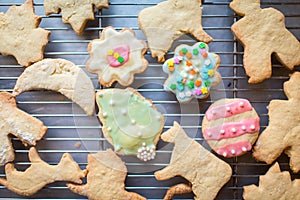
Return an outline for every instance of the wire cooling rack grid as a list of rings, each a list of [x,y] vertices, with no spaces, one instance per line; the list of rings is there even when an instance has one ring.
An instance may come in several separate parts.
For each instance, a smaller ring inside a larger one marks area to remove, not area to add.
[[[135,77],[134,87],[146,97],[152,99],[155,105],[166,117],[165,130],[171,126],[174,120],[179,121],[188,134],[207,147],[201,133],[201,122],[206,110],[211,103],[221,97],[237,97],[249,99],[261,117],[262,130],[267,126],[268,118],[266,107],[271,99],[286,99],[282,89],[283,82],[287,80],[290,72],[284,68],[277,62],[273,61],[273,75],[271,79],[256,85],[249,85],[242,64],[243,50],[232,34],[230,28],[232,24],[237,18],[228,6],[230,0],[206,0],[203,6],[203,28],[215,39],[210,45],[210,51],[220,55],[222,63],[219,70],[223,79],[222,84],[213,90],[210,98],[202,101],[194,101],[188,105],[179,105],[172,94],[164,92],[162,86],[166,76],[161,69],[161,65],[154,60],[148,51],[146,57],[149,62],[149,67],[146,72]],[[86,158],[88,153],[93,153],[105,149],[108,145],[101,133],[101,125],[96,116],[88,117],[74,104],[60,94],[49,91],[35,91],[22,94],[17,99],[19,108],[42,120],[49,128],[45,137],[36,145],[41,157],[50,164],[57,164],[63,153],[69,152],[84,170],[87,163]],[[137,16],[140,10],[158,3],[163,0],[110,0],[110,7],[96,12],[96,20],[88,22],[84,36],[77,36],[70,26],[62,23],[60,14],[45,17],[43,7],[43,0],[34,0],[36,13],[43,18],[41,27],[51,31],[50,41],[45,50],[45,58],[66,58],[85,70],[85,64],[89,57],[87,50],[87,44],[93,39],[99,38],[102,29],[109,25],[119,29],[129,27],[135,30],[139,39],[146,39],[137,23]],[[160,141],[158,145],[157,159],[147,163],[143,163],[134,158],[123,158],[127,165],[129,173],[126,182],[127,189],[138,193],[150,199],[162,199],[169,186],[185,181],[178,177],[168,181],[156,181],[152,172],[167,165],[171,154],[172,147]],[[257,163],[252,157],[250,153],[240,157],[224,160],[230,164],[233,170],[233,174],[231,179],[218,194],[217,199],[242,199],[242,186],[258,182],[258,177],[266,172],[270,166],[262,163]],[[287,27],[299,40],[300,36],[300,0],[262,0],[262,7],[272,7],[276,8],[285,14]],[[17,78],[25,69],[18,65],[13,57],[4,57],[0,55],[0,91],[12,91]],[[84,198],[69,191],[63,182],[56,182],[45,187],[31,198],[40,199],[80,199]],[[30,164],[27,157],[28,148],[23,146],[18,139],[12,138],[16,154],[15,165],[18,170],[25,170]],[[13,4],[21,5],[24,0],[0,0],[0,12],[5,12]],[[176,41],[167,57],[172,57],[172,51],[179,44],[185,43],[191,45],[196,41],[190,36],[184,36]],[[6,189],[4,186],[0,186],[0,198],[4,199],[15,198],[23,198]],[[289,170],[287,156],[281,156],[278,160],[283,170]],[[96,75],[88,74],[93,82],[96,89],[100,89]],[[178,199],[193,199],[192,194],[175,196]],[[0,177],[5,177],[4,167],[0,167]],[[299,175],[292,174],[292,178],[300,178]]]

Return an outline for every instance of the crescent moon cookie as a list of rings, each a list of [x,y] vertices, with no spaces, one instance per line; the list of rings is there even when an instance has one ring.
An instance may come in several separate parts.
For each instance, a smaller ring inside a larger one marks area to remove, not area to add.
[[[300,72],[296,72],[291,75],[290,80],[284,83],[284,91],[288,99],[289,100],[272,100],[268,106],[269,114],[269,123],[265,130],[261,133],[255,145],[253,155],[257,160],[265,162],[269,164],[273,163],[283,152],[290,157],[290,166],[294,173],[298,173],[300,170],[300,156],[299,158],[300,150],[300,83]]]
[[[147,199],[136,193],[126,191],[124,182],[126,178],[127,170],[125,163],[110,149],[105,152],[99,152],[95,154],[88,154],[87,177],[87,183],[84,185],[78,185],[70,183],[67,184],[68,188],[73,192],[85,196],[87,196],[89,200],[145,200]]]
[[[35,148],[33,146],[29,151],[29,159],[31,163],[30,167],[23,172],[21,171],[17,171],[12,163],[8,163],[5,167],[6,179],[0,178],[0,184],[4,185],[10,190],[20,195],[25,196],[30,196],[34,194],[48,184],[57,181],[68,181],[76,183],[81,185],[82,181],[81,178],[85,177],[85,171],[82,171],[77,163],[74,161],[69,153],[65,153],[58,164],[54,166],[48,164],[41,159],[38,154]]]
[[[134,80],[134,74],[143,72],[148,68],[148,63],[144,56],[147,50],[147,46],[145,42],[136,38],[134,31],[128,28],[122,30],[118,32],[112,27],[108,27],[103,30],[100,39],[96,39],[90,42],[88,46],[88,51],[91,56],[87,63],[87,68],[89,72],[98,74],[99,78],[99,82],[103,85],[107,87],[111,86],[113,82],[118,81],[122,86],[127,86],[131,84]]]
[[[196,37],[200,41],[207,43],[211,42],[212,38],[203,30],[202,24],[202,7],[201,0],[167,0],[156,5],[148,8],[143,9],[138,16],[138,23],[140,27],[145,34],[147,38],[149,46],[151,51],[152,57],[158,57],[158,62],[164,62],[165,60],[164,56],[170,48],[174,40],[185,34],[189,33]]]
[[[244,154],[252,149],[252,146],[256,140],[258,136],[260,128],[260,119],[252,106],[248,100],[244,99],[221,99],[212,104],[207,111],[203,120],[202,125],[202,129],[203,137],[214,151],[218,154],[228,158]]]
[[[17,60],[19,64],[26,67],[33,63],[43,59],[43,55],[44,49],[48,42],[48,38],[51,32],[38,27],[40,23],[42,18],[34,14],[33,0],[28,0],[20,6],[11,6],[6,13],[0,13],[0,53],[4,56],[13,55]]]
[[[108,8],[108,0],[45,0],[44,5],[45,13],[47,16],[54,13],[56,14],[61,12],[62,14],[62,19],[63,23],[69,23],[77,34],[82,35],[86,24],[88,20],[93,20],[95,19],[94,14],[94,6],[100,9],[104,8]]]
[[[288,30],[285,25],[285,17],[281,12],[273,8],[267,8],[261,9],[260,4],[260,0],[233,0],[230,4],[231,9],[239,15],[243,17],[232,25],[231,29],[236,37],[244,47],[244,66],[247,74],[250,78],[248,82],[252,84],[259,83],[271,77],[272,71],[271,55],[274,53],[278,60],[289,70],[293,70],[295,66],[300,66],[300,44],[297,38],[290,32]]]
[[[259,186],[254,185],[244,186],[243,189],[244,189],[243,198],[246,200],[267,200],[265,199],[272,200],[296,200],[300,199],[300,195],[299,191],[300,185],[300,179],[291,180],[291,176],[289,172],[285,171],[281,172],[279,164],[275,163],[268,171],[266,174],[259,177]]]
[[[162,114],[158,112],[150,100],[145,99],[144,97],[132,88],[128,88],[126,89],[107,89],[97,92],[96,96],[96,100],[99,108],[99,112],[98,116],[103,124],[102,130],[109,143],[113,144],[116,152],[125,155],[136,155],[140,160],[147,161],[155,158],[155,146],[158,141],[164,125],[164,118]]]
[[[14,150],[8,135],[11,134],[19,138],[25,146],[30,145],[35,145],[37,141],[41,139],[47,131],[47,127],[39,120],[35,118],[21,110],[17,108],[16,102],[14,96],[7,92],[0,92],[0,122],[1,126],[0,130],[0,167],[6,163],[10,162],[14,160]]]
[[[85,73],[84,71],[71,62],[63,59],[45,59],[40,61],[25,69],[25,70],[18,79],[14,88],[13,93],[16,96],[24,92],[32,90],[40,89],[44,89],[56,91],[64,95],[79,105],[88,115],[92,115],[94,113],[95,103],[95,92],[94,87],[89,77]]]
[[[193,98],[203,99],[209,96],[211,86],[215,86],[219,84],[221,80],[221,75],[216,71],[220,64],[220,59],[218,55],[213,53],[210,53],[207,44],[200,42],[190,46],[184,44],[179,46],[175,50],[173,58],[167,60],[163,65],[163,71],[169,75],[168,78],[164,84],[164,89],[171,92],[175,93],[177,98],[180,103],[187,103]]]

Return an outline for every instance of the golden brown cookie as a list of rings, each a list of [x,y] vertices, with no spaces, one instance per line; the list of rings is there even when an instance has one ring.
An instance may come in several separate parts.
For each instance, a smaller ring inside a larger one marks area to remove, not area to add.
[[[233,99],[221,99],[212,104],[206,112],[205,116],[202,122],[202,130],[203,136],[212,149],[220,155],[227,157],[233,157],[242,155],[251,150],[253,145],[257,139],[260,128],[260,119],[257,113],[248,100],[235,98]]]
[[[92,115],[94,113],[95,103],[95,93],[93,83],[83,70],[70,61],[63,59],[45,59],[40,61],[25,69],[25,70],[18,79],[14,88],[13,93],[16,96],[24,92],[32,90],[43,89],[51,90],[56,91],[64,95],[79,105],[88,115]]]
[[[143,72],[148,68],[148,63],[144,56],[147,50],[147,46],[145,42],[136,38],[135,33],[132,29],[127,28],[123,29],[119,32],[112,27],[106,27],[102,32],[100,39],[96,39],[91,41],[88,46],[88,51],[91,56],[86,65],[89,72],[98,74],[98,79],[101,84],[107,87],[111,86],[115,81],[119,82],[121,85],[126,86],[130,85],[134,80],[134,74]]]
[[[289,156],[291,157],[290,164],[291,167],[294,172],[300,172],[300,156],[299,158],[300,150],[299,146],[300,138],[299,134],[300,128],[300,84],[300,72],[296,72],[290,76],[290,80],[284,83],[284,91],[289,100],[272,100],[268,106],[269,114],[269,124],[265,130],[260,135],[254,148],[253,156],[259,161],[263,161],[270,164],[276,160],[280,156],[283,151]]]
[[[295,66],[300,65],[300,44],[296,37],[285,28],[285,18],[283,14],[274,8],[270,8],[260,9],[260,0],[233,0],[230,4],[231,9],[235,11],[239,15],[243,17],[231,26],[234,34],[244,47],[244,66],[247,74],[250,78],[248,82],[251,83],[259,83],[271,77],[272,71],[271,55],[274,53],[277,58],[284,66],[290,70],[292,70]]]
[[[14,150],[8,135],[11,134],[20,139],[25,146],[30,145],[35,145],[37,141],[41,139],[47,131],[47,127],[39,120],[33,117],[21,110],[17,108],[16,102],[13,95],[9,93],[5,92],[0,92],[0,122],[1,126],[0,131],[1,129],[0,138],[0,166],[4,165],[5,163],[10,162],[14,160]]]
[[[81,195],[86,196],[91,200],[107,200],[111,199],[118,200],[143,200],[147,199],[141,196],[136,193],[126,191],[124,182],[126,177],[127,171],[126,167],[123,161],[110,149],[105,152],[99,152],[96,154],[88,154],[87,177],[87,184],[83,185],[77,185],[69,183],[67,185],[70,190]]]
[[[246,200],[296,200],[300,199],[300,195],[299,191],[300,185],[300,179],[291,180],[291,177],[288,171],[280,172],[280,168],[278,163],[275,163],[269,170],[265,175],[259,177],[259,186],[253,185],[243,187],[244,189],[243,198]]]
[[[69,23],[77,34],[82,35],[86,24],[88,20],[94,20],[94,6],[99,9],[106,8],[108,8],[108,0],[45,0],[44,2],[44,6],[45,14],[48,15],[55,13],[62,13],[62,19],[63,23]]]
[[[195,195],[195,199],[199,200],[202,199],[209,200],[213,200],[217,194],[224,184],[228,182],[231,176],[232,172],[230,165],[223,161],[218,158],[208,151],[197,142],[191,138],[187,136],[185,132],[177,122],[175,122],[172,128],[162,134],[161,137],[163,141],[173,143],[175,144],[171,157],[170,164],[162,170],[155,172],[155,176],[157,180],[166,180],[172,178],[176,176],[181,176],[188,180],[191,184],[192,191]],[[184,191],[188,192],[187,185],[181,185],[177,186],[184,192]],[[170,199],[171,197],[167,197],[164,199]],[[169,191],[167,195],[171,194]]]
[[[56,166],[52,166],[43,161],[39,156],[35,148],[31,147],[29,153],[29,159],[32,165],[23,172],[17,171],[12,163],[8,163],[5,167],[6,179],[7,180],[0,178],[0,184],[4,185],[10,190],[20,195],[25,196],[30,196],[36,193],[46,185],[53,182],[58,181],[68,181],[76,183],[81,184],[82,182],[81,178],[85,177],[85,171],[82,171],[76,162],[74,161],[69,153],[65,153],[62,157],[60,162]]]
[[[185,34],[189,33],[196,37],[200,41],[207,43],[211,42],[212,38],[203,30],[202,25],[202,9],[200,0],[189,0],[188,2],[185,0],[168,0],[151,7],[147,8],[143,10],[139,13],[138,20],[139,25],[142,30],[145,34],[147,38],[149,46],[151,51],[152,57],[158,57],[158,62],[164,62],[165,59],[164,56],[170,48],[174,40]]]
[[[48,42],[48,38],[51,32],[38,27],[41,21],[41,17],[34,14],[33,0],[28,0],[20,6],[11,6],[6,13],[0,13],[0,52],[4,56],[13,55],[17,60],[19,64],[26,67],[33,63],[43,59],[43,55],[44,49]]]

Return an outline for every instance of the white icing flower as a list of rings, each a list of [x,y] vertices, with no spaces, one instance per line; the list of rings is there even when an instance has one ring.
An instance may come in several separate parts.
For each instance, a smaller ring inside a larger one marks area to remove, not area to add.
[[[126,86],[130,85],[133,82],[135,73],[140,73],[147,69],[148,63],[144,57],[144,55],[146,52],[147,46],[145,42],[137,39],[133,30],[129,29],[124,29],[118,33],[113,27],[106,27],[103,31],[100,39],[93,40],[89,45],[88,49],[91,56],[90,60],[87,63],[87,69],[92,73],[97,73],[99,77],[99,81],[102,85],[107,86],[111,86],[112,82],[118,81],[121,85]]]

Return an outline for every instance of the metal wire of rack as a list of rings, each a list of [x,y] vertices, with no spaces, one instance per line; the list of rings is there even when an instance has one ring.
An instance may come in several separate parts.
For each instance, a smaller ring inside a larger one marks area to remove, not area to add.
[[[166,76],[161,69],[161,64],[152,58],[148,50],[146,58],[149,62],[149,69],[142,74],[136,75],[135,80],[132,86],[147,98],[152,99],[154,104],[165,116],[165,130],[171,127],[174,120],[179,121],[188,134],[207,147],[201,133],[201,122],[206,110],[211,103],[221,97],[236,97],[249,99],[261,117],[262,131],[268,123],[267,106],[271,99],[286,99],[282,87],[283,82],[287,80],[291,72],[282,67],[274,58],[273,63],[273,75],[271,79],[256,85],[248,85],[242,61],[243,50],[230,31],[231,24],[238,19],[228,6],[230,0],[206,0],[203,6],[203,28],[215,39],[210,45],[210,51],[219,54],[222,62],[219,70],[223,80],[221,86],[216,88],[212,92],[211,97],[205,100],[195,101],[188,105],[180,105],[172,94],[164,92],[162,86]],[[69,152],[84,170],[87,163],[86,157],[88,153],[94,153],[109,147],[101,131],[101,125],[96,116],[88,117],[74,104],[69,100],[57,93],[49,91],[31,91],[23,94],[17,98],[18,107],[43,121],[49,129],[45,137],[36,145],[41,158],[51,164],[57,164],[63,153]],[[51,31],[50,41],[45,50],[45,58],[66,58],[85,70],[85,64],[89,56],[87,50],[87,44],[93,39],[99,38],[102,30],[107,26],[113,26],[118,30],[127,27],[134,29],[138,38],[147,40],[137,24],[137,16],[140,10],[158,3],[163,0],[110,0],[110,7],[96,12],[94,21],[89,21],[83,36],[76,35],[70,26],[62,23],[60,14],[45,17],[43,9],[43,0],[34,0],[36,14],[42,16],[42,22],[40,26]],[[126,182],[126,189],[136,192],[150,199],[162,199],[167,189],[174,184],[186,181],[179,177],[174,178],[168,181],[156,181],[152,172],[167,165],[173,148],[160,141],[158,145],[157,159],[147,163],[143,163],[133,158],[122,157],[126,163],[129,172]],[[258,163],[252,157],[250,152],[240,157],[229,159],[220,158],[231,164],[233,171],[232,178],[219,193],[216,199],[242,199],[243,186],[258,182],[258,177],[266,172],[269,166],[263,163]],[[274,7],[285,14],[287,27],[300,40],[300,0],[262,0],[262,7]],[[0,91],[12,91],[17,78],[23,72],[24,68],[18,65],[13,57],[4,57],[0,54]],[[31,198],[38,199],[85,199],[69,191],[63,182],[56,182],[45,187]],[[28,147],[24,147],[17,138],[12,138],[16,156],[14,163],[17,169],[22,170],[26,169],[30,164],[27,157]],[[192,36],[186,35],[175,41],[167,57],[172,57],[172,51],[179,44],[185,43],[191,45],[196,41]],[[0,12],[5,12],[12,4],[21,5],[25,0],[0,0]],[[0,199],[23,198],[6,189],[4,186],[0,186]],[[289,170],[288,160],[287,156],[281,156],[278,160],[282,169]],[[97,90],[102,88],[97,81],[97,76],[87,72]],[[175,196],[179,199],[193,199],[191,194]],[[0,177],[5,177],[4,167],[0,167]],[[299,175],[292,174],[292,178],[300,178]],[[120,87],[117,83],[114,87]]]

